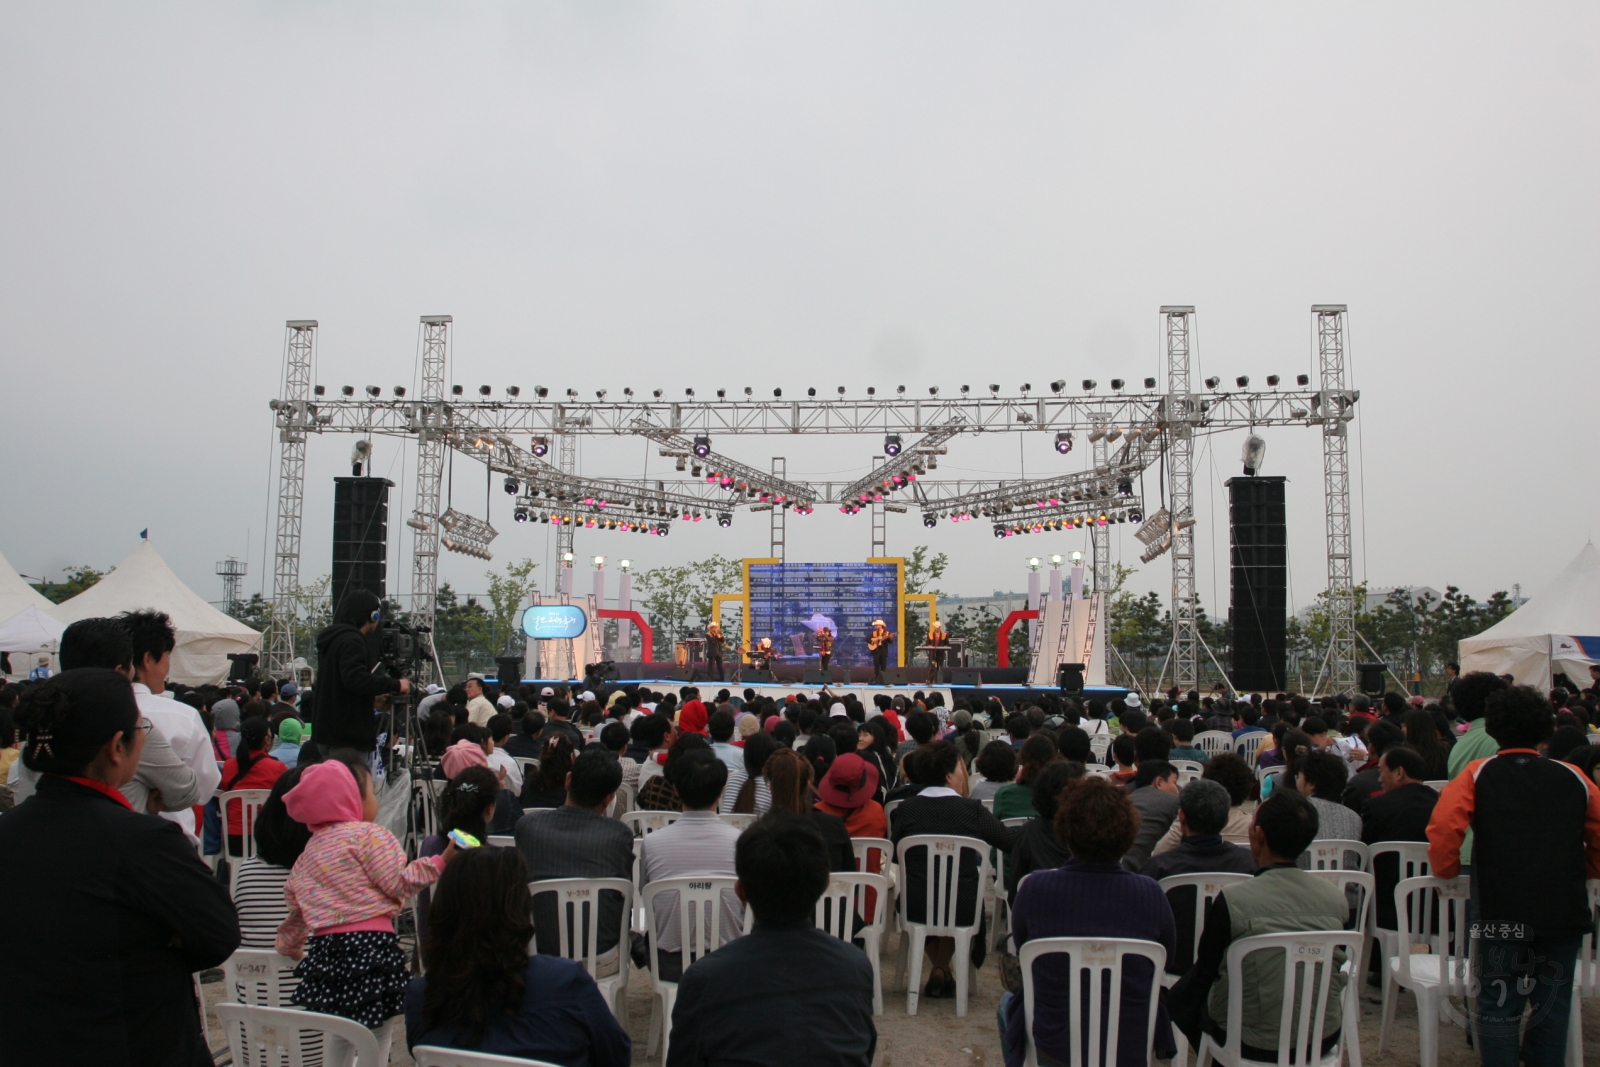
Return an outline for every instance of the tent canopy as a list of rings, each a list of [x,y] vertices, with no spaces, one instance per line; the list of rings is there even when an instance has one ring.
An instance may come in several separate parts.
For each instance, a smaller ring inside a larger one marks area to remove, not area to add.
[[[50,614],[63,623],[143,609],[166,612],[178,633],[169,678],[189,686],[222,682],[229,670],[227,654],[259,651],[263,635],[215,608],[181,582],[147,539],[114,569],[91,588],[53,608]]]
[[[1477,636],[1459,641],[1459,656],[1463,671],[1483,670],[1498,674],[1511,674],[1517,682],[1548,690],[1556,673],[1565,673],[1580,686],[1588,683],[1588,666],[1600,661],[1600,550],[1590,541],[1562,571],[1509,616]]]
[[[53,607],[52,603],[21,578],[1,554],[0,557],[0,619],[9,619],[29,606],[48,611]]]
[[[66,626],[36,606],[30,605],[0,623],[0,651],[25,653],[54,652],[59,649],[59,640]],[[13,664],[14,671],[18,665]]]

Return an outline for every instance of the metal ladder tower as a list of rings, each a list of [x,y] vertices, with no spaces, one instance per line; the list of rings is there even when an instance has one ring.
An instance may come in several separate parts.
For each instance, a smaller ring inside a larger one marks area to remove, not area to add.
[[[265,643],[267,673],[277,677],[287,676],[294,656],[293,629],[296,591],[299,585],[306,435],[315,425],[315,413],[312,409],[312,366],[314,358],[317,320],[290,320],[286,322],[283,392],[276,411],[279,434],[280,456],[271,614]]]
[[[1321,391],[1319,401],[1323,440],[1327,549],[1327,588],[1330,640],[1327,661],[1330,692],[1352,692],[1357,686],[1355,617],[1348,454],[1348,423],[1353,417],[1354,394],[1347,390],[1345,356],[1347,306],[1342,304],[1312,305],[1317,331]]]
[[[1201,414],[1191,388],[1191,324],[1194,306],[1163,306],[1167,377],[1166,416],[1168,436],[1169,508],[1172,519],[1172,575],[1171,614],[1173,622],[1172,660],[1177,685],[1186,690],[1198,686],[1198,634],[1194,551],[1192,525],[1185,524],[1193,517],[1193,430]]]
[[[1109,594],[1112,583],[1111,572],[1109,527],[1090,525],[1092,556],[1092,591],[1097,594],[1104,593]],[[1103,433],[1108,429],[1109,418],[1103,413],[1090,415],[1098,433],[1092,442],[1093,462],[1096,472],[1109,469],[1109,443]]]
[[[786,507],[774,501],[770,510],[770,547],[769,556],[783,563],[786,559]],[[774,477],[782,481],[787,481],[785,457],[772,457],[772,472]]]
[[[431,634],[435,616],[438,572],[440,495],[448,422],[445,398],[445,381],[451,316],[447,315],[421,316],[421,378],[416,417],[418,444],[413,516],[407,523],[414,529],[411,616],[413,625],[428,627]],[[433,664],[425,657],[422,670],[426,683]]]
[[[575,474],[577,466],[577,435],[565,429],[565,412],[558,408],[558,424],[561,428],[557,436],[558,466],[562,473],[569,475]],[[574,534],[575,526],[571,524],[562,524],[557,529],[556,552],[556,564],[558,572],[571,557],[575,567],[574,546]]]

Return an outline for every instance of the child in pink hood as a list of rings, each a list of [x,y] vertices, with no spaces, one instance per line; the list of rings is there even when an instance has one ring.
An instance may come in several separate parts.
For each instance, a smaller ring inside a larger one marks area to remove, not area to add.
[[[406,899],[436,882],[456,850],[453,843],[440,855],[407,863],[403,848],[390,831],[373,822],[379,809],[370,772],[360,761],[349,764],[334,759],[305,769],[298,784],[283,796],[289,817],[310,827],[312,839],[293,867],[285,887],[288,916],[277,931],[276,950],[283,955],[300,961],[294,972],[301,980],[291,1001],[304,1009],[353,1019],[375,1032],[381,1047],[380,1063],[387,1062],[392,1018],[402,1013],[408,970],[392,922]],[[341,1040],[331,1039],[328,1063],[340,1064],[347,1050]]]

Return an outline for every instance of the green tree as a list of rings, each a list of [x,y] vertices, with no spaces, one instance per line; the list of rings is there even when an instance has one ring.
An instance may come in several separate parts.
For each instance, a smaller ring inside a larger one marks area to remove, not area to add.
[[[929,593],[937,597],[945,594],[932,586],[946,571],[949,561],[948,555],[942,552],[930,556],[929,546],[917,546],[905,560],[903,576],[906,594]],[[908,610],[905,622],[905,631],[901,636],[902,646],[906,651],[907,664],[913,663],[920,654],[913,651],[918,645],[925,645],[929,624],[921,611]],[[956,636],[946,620],[945,625],[947,631]]]
[[[656,648],[664,652],[689,631],[701,629],[709,623],[713,596],[720,593],[732,593],[742,588],[743,574],[742,560],[713,555],[706,559],[681,565],[656,567],[637,573],[635,579],[635,594],[656,635]]]
[[[266,631],[270,623],[272,612],[272,605],[258,592],[251,595],[250,599],[235,606],[232,617],[260,632]]]
[[[54,603],[59,604],[75,596],[96,584],[115,568],[108,568],[104,571],[85,565],[74,565],[66,568],[64,580],[57,583],[46,582],[34,584],[32,587]]]

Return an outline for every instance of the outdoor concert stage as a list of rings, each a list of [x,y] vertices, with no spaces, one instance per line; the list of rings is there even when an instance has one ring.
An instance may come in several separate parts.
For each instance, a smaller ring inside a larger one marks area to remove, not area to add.
[[[676,692],[681,687],[693,685],[700,689],[702,698],[708,698],[724,687],[736,695],[747,689],[781,703],[790,695],[817,697],[824,690],[838,699],[851,693],[864,705],[870,707],[874,696],[880,694],[911,696],[918,692],[942,694],[947,708],[963,698],[974,704],[992,697],[998,698],[1008,708],[1023,696],[1060,695],[1060,690],[1052,687],[1030,687],[1020,682],[982,685],[922,684],[871,685],[861,682],[837,682],[827,686],[794,682],[734,682],[703,678],[693,681],[673,677],[619,678],[610,683],[626,688],[641,685],[658,692]],[[1128,690],[1117,687],[1086,687],[1081,692],[1082,700],[1097,699],[1106,702],[1126,694]],[[582,683],[576,680],[524,679],[524,684],[540,686],[557,684],[579,687]]]

